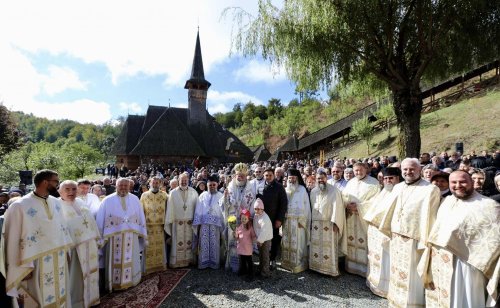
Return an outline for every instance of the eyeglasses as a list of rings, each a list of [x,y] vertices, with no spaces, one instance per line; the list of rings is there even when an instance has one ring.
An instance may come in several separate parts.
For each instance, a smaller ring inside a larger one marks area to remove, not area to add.
[[[263,211],[263,209],[257,208],[253,210],[257,211]]]

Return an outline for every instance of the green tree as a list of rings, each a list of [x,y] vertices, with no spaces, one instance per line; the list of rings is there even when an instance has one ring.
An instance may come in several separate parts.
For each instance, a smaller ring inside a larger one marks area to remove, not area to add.
[[[352,133],[358,136],[361,140],[365,140],[367,145],[367,153],[369,156],[370,152],[370,143],[372,139],[374,132],[373,128],[368,118],[369,117],[364,116],[364,117],[357,120],[353,122],[352,127]]]
[[[234,118],[234,127],[238,127],[242,125],[243,123],[243,119],[242,121],[243,116],[242,105],[241,103],[238,103],[233,106]]]
[[[243,124],[251,125],[252,122],[256,115],[256,106],[251,102],[249,102],[244,106],[243,111],[242,120]]]
[[[262,105],[257,105],[255,108],[255,114],[258,118],[262,120],[266,120],[268,117],[267,110],[266,106]]]
[[[395,114],[393,106],[391,103],[384,103],[380,105],[379,106],[377,110],[376,110],[374,114],[377,119],[383,123],[386,129],[387,133],[387,138],[390,138],[390,123],[395,116]]]
[[[2,102],[0,102],[0,156],[4,155],[9,152],[17,148],[19,144],[20,140],[20,134],[17,128],[17,126],[13,119],[9,110],[4,106]]]
[[[62,156],[65,155],[61,151],[59,147],[53,144],[43,141],[44,142],[34,143],[31,149],[29,156],[27,165],[29,170],[34,170],[49,169],[58,171],[61,167],[62,163]]]
[[[69,144],[63,147],[64,154],[62,167],[61,172],[65,177],[75,179],[81,178],[88,174],[93,172],[93,171],[98,165],[102,163],[103,157],[101,153],[95,149],[84,143],[77,143]]]
[[[444,77],[463,72],[485,62],[496,59],[500,53],[500,7],[497,1],[483,0],[472,1],[458,0],[411,0],[407,1],[371,0],[330,1],[316,0],[292,0],[284,1],[281,8],[274,6],[271,0],[259,0],[257,17],[253,17],[240,9],[233,11],[238,30],[233,41],[233,47],[245,55],[261,55],[272,63],[285,66],[289,77],[297,83],[300,89],[317,89],[319,85],[330,86],[336,78],[345,84],[352,80],[362,80],[371,76],[385,83],[391,92],[399,131],[399,154],[403,157],[418,157],[421,145],[420,132],[420,121],[422,106],[420,81]]]
[[[268,117],[275,116],[280,116],[283,110],[283,107],[281,103],[281,100],[276,98],[271,98],[268,102],[267,112],[268,116]]]

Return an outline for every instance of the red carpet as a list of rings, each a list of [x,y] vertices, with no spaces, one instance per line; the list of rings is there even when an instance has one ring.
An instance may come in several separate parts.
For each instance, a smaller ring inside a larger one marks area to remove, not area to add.
[[[97,307],[129,308],[150,307],[158,307],[189,271],[189,269],[170,269],[166,271],[154,273],[144,277],[140,284],[132,288],[125,291],[117,291],[105,296],[100,299],[101,304]]]

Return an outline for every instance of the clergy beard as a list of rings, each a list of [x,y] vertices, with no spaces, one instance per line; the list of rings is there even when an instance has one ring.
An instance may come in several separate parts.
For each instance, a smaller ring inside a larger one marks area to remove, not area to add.
[[[264,176],[262,174],[260,177],[256,177],[257,180],[260,181],[262,180]]]
[[[236,178],[235,180],[236,186],[241,187],[245,186],[246,185],[246,181],[238,181]]]
[[[474,189],[473,188],[469,188],[471,189],[457,190],[453,191],[452,194],[457,198],[462,200],[466,200],[467,199],[474,193]]]
[[[318,187],[319,187],[321,191],[325,191],[326,189],[326,185],[324,183],[320,183],[319,185],[318,183]]]
[[[151,190],[153,193],[157,193],[159,190],[159,188],[151,188]]]
[[[392,184],[388,184],[384,185],[383,189],[389,191],[390,193],[393,189],[394,185]]]
[[[286,191],[292,193],[296,191],[298,187],[298,184],[296,184],[288,183],[287,188],[286,186]]]
[[[127,196],[128,192],[116,192],[118,196],[123,197]]]

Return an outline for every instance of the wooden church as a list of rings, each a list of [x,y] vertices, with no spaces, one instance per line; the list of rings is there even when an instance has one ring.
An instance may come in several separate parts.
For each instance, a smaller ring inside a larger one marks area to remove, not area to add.
[[[200,41],[198,31],[191,74],[190,79],[186,81],[185,87],[188,91],[188,108],[173,108],[165,106],[149,106],[145,115],[129,115],[125,122],[121,132],[116,141],[111,153],[116,156],[116,161],[119,165],[123,164],[130,169],[134,169],[142,164],[155,163],[174,163],[187,162],[197,158],[202,161],[215,163],[234,162],[247,162],[252,161],[253,155],[252,151],[233,134],[221,126],[208,112],[206,108],[207,91],[211,85],[204,77],[204,73]]]

